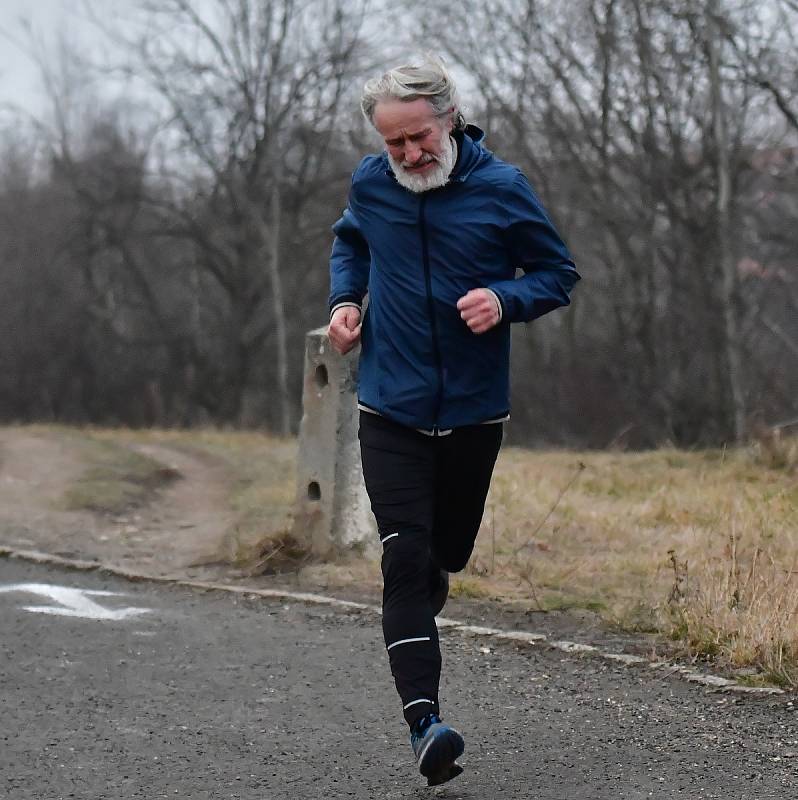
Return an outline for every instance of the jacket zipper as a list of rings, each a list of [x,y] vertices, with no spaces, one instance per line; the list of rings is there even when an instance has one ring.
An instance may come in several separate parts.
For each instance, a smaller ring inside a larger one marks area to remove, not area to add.
[[[443,387],[443,368],[437,329],[437,324],[432,291],[426,222],[424,212],[427,198],[425,193],[420,197],[419,212],[419,224],[421,236],[422,254],[428,308],[432,338],[433,353],[438,374],[438,386],[435,405],[433,430],[437,436],[438,428],[438,422],[442,403]]]

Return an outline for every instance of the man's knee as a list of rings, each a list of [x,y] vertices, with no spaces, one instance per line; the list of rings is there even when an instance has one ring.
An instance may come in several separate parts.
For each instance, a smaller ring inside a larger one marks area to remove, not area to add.
[[[381,542],[383,547],[382,564],[383,576],[386,582],[399,580],[406,581],[427,574],[429,566],[429,551],[428,536],[425,531],[414,529],[407,529],[389,532],[381,535]]]
[[[432,556],[435,563],[441,568],[450,573],[455,573],[463,571],[467,565],[473,551],[473,544],[470,545],[461,542],[454,544],[450,544],[447,546],[438,543],[432,546]]]
[[[436,563],[442,568],[451,573],[460,572],[465,568],[472,554],[482,519],[481,513],[476,513],[465,515],[440,513],[436,516],[434,532],[431,541],[432,556]]]
[[[454,556],[449,556],[436,560],[440,567],[450,573],[457,573],[464,570],[468,563],[471,553]]]

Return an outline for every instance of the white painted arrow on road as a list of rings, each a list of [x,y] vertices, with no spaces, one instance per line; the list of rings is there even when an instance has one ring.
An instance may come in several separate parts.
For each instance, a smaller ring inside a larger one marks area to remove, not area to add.
[[[132,607],[109,609],[90,599],[91,596],[100,597],[117,597],[125,595],[108,591],[96,590],[85,590],[39,583],[27,583],[0,586],[0,593],[21,592],[36,594],[61,605],[55,606],[22,606],[23,610],[32,612],[107,621],[118,621],[148,613],[152,609]]]

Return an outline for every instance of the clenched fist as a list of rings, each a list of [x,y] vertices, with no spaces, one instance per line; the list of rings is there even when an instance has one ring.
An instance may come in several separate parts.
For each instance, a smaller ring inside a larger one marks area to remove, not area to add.
[[[457,301],[457,306],[461,317],[466,323],[471,331],[476,334],[484,333],[497,325],[500,320],[500,312],[498,302],[492,291],[480,288],[471,290]]]
[[[352,306],[345,306],[336,310],[332,315],[328,329],[328,336],[333,346],[341,355],[345,355],[359,343],[361,330],[361,312],[359,308]]]

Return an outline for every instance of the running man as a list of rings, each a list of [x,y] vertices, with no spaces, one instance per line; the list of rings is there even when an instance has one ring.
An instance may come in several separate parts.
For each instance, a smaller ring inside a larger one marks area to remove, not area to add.
[[[463,571],[472,552],[509,410],[510,323],[530,321],[569,302],[569,292],[579,278],[567,249],[520,169],[496,158],[483,144],[484,132],[464,121],[453,80],[438,60],[401,66],[365,83],[360,107],[384,142],[384,153],[365,157],[354,172],[347,207],[333,229],[336,237],[332,248],[329,339],[341,354],[362,343],[359,366],[360,439],[363,473],[383,549],[383,631],[390,664],[419,770],[431,786],[445,782],[463,771],[456,761],[465,748],[461,734],[442,721],[438,693],[442,661],[435,619],[448,597],[448,573]]]

